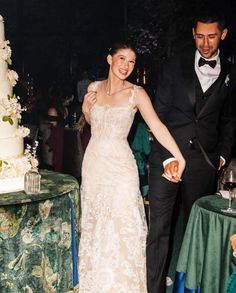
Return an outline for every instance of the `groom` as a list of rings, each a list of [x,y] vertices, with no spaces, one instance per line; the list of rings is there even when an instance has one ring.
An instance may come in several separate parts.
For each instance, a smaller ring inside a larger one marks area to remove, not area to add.
[[[167,173],[171,174],[173,169],[177,167],[177,162],[159,143],[154,141],[150,158],[150,193],[149,197],[150,207],[150,229],[147,244],[147,267],[148,293],[164,293],[167,272],[166,263],[169,247],[169,240],[171,221],[177,194],[180,193],[182,199],[184,218],[184,226],[186,226],[191,208],[195,200],[202,196],[215,193],[216,171],[221,168],[229,156],[234,139],[235,123],[233,119],[235,112],[236,89],[235,84],[235,71],[232,65],[221,56],[219,49],[220,41],[225,39],[227,32],[224,19],[221,15],[205,15],[196,19],[194,24],[193,33],[196,49],[192,54],[181,56],[168,62],[160,76],[158,84],[155,105],[156,112],[168,128],[175,139],[186,160],[186,168],[182,177],[182,182],[177,184],[169,181],[162,177],[163,165]]]

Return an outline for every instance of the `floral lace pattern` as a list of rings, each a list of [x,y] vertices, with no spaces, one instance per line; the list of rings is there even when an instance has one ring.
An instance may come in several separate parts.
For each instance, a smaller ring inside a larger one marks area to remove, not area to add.
[[[127,136],[134,118],[135,111],[131,99],[128,105],[120,107],[115,107],[107,105],[94,105],[91,111],[91,126],[92,136],[86,151],[83,163],[82,174],[83,180],[81,194],[82,207],[81,236],[79,251],[79,265],[80,293],[146,293],[146,266],[145,253],[147,228],[143,204],[139,189],[138,173],[135,160],[127,141]]]

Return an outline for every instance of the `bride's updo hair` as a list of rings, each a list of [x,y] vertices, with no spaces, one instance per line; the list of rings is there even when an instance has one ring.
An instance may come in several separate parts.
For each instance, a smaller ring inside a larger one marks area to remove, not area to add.
[[[109,47],[108,54],[112,56],[117,53],[120,49],[131,49],[135,54],[136,56],[137,54],[137,53],[136,49],[134,45],[131,41],[127,40],[121,40],[114,42],[110,48]]]

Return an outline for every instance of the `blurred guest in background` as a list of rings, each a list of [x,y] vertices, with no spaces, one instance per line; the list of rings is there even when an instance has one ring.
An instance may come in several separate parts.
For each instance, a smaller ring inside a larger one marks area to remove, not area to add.
[[[83,150],[84,151],[85,151],[89,142],[91,135],[91,129],[90,125],[86,122],[84,115],[85,114],[82,114],[79,119],[77,123],[76,124],[75,128],[80,132],[81,142]]]
[[[49,93],[49,104],[45,120],[52,125],[50,135],[46,142],[50,149],[53,153],[52,162],[53,169],[56,171],[63,172],[63,163],[64,141],[64,127],[68,127],[69,115],[68,107],[73,98],[72,92],[70,87],[66,85],[64,86],[59,86],[57,85],[50,88]]]
[[[46,88],[42,86],[35,88],[35,94],[32,96],[27,98],[25,106],[27,111],[23,112],[23,123],[27,123],[35,125],[39,125],[41,120],[42,120],[44,114],[47,109],[47,105],[48,101],[47,102],[48,97],[48,93]]]
[[[87,71],[83,71],[81,78],[77,83],[77,92],[78,100],[81,104],[83,101],[85,93],[86,94],[88,86],[91,82],[91,81],[88,76],[88,72]]]
[[[47,120],[54,126],[61,126],[63,127],[68,125],[68,121],[69,117],[68,116],[69,112],[68,109],[70,102],[72,102],[73,98],[71,90],[68,86],[60,87],[62,86],[53,86],[49,91],[49,104],[47,112],[46,119]]]

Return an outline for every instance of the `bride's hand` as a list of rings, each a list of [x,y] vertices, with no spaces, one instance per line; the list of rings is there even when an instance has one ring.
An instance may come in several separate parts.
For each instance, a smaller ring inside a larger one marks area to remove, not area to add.
[[[166,165],[164,169],[164,173],[162,175],[163,177],[172,182],[177,183],[180,181],[181,181],[181,177],[183,172],[185,168],[185,160],[183,159],[181,160],[176,160],[172,161]]]
[[[96,98],[97,92],[93,91],[89,91],[86,95],[85,93],[84,100],[82,106],[82,112],[85,114],[89,114],[92,107],[96,102],[97,99]]]

